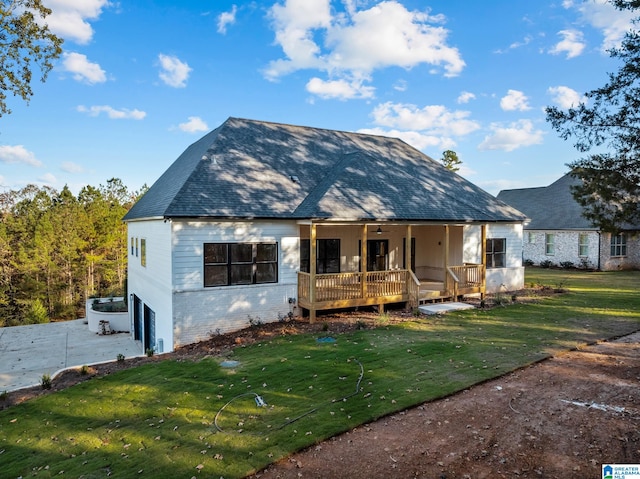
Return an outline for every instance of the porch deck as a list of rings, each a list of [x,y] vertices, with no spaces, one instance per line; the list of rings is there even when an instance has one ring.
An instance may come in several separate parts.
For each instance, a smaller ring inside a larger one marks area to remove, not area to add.
[[[416,307],[423,303],[458,298],[467,294],[479,293],[484,295],[484,269],[482,264],[464,264],[466,265],[448,267],[443,281],[425,279],[420,281],[411,270],[380,271],[363,273],[356,272],[315,275],[315,285],[311,288],[311,274],[302,272],[298,272],[298,306],[310,310],[312,321],[315,316],[315,311],[373,305],[377,305],[382,309],[385,304],[406,302],[409,307]]]

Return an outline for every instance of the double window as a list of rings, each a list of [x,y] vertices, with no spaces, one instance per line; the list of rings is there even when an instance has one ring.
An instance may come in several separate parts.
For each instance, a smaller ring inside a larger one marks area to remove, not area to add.
[[[278,281],[277,243],[204,243],[204,286],[209,287],[235,285],[274,283]]]
[[[627,254],[626,235],[623,234],[611,235],[610,254],[613,257],[619,257],[626,256]]]
[[[506,266],[506,238],[492,238],[486,240],[486,264],[487,268],[502,268]]]

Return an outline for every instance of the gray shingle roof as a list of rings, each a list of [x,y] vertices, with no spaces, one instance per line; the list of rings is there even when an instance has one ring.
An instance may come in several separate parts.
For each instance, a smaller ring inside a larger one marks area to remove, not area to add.
[[[234,118],[230,118],[220,126],[190,146],[167,170],[125,216],[125,221],[155,217],[262,218],[352,220],[415,220],[471,222],[509,222],[525,220],[523,215],[399,139],[314,128]]]
[[[550,185],[545,187],[505,190],[499,192],[497,198],[512,206],[525,214],[531,221],[525,225],[525,229],[534,230],[598,230],[587,219],[582,216],[582,208],[573,198],[570,187],[579,183],[580,180],[572,176],[568,173]]]

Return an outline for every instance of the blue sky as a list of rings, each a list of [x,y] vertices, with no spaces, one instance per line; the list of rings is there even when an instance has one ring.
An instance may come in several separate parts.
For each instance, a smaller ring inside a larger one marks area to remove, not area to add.
[[[463,163],[460,174],[494,195],[502,189],[548,185],[567,172],[566,164],[580,157],[570,142],[563,142],[545,120],[544,108],[549,105],[567,107],[580,101],[584,92],[603,85],[618,65],[606,53],[631,26],[631,14],[617,11],[603,0],[387,0],[170,1],[42,0],[54,13],[47,19],[51,29],[65,40],[64,52],[45,84],[36,80],[30,105],[10,96],[11,114],[0,117],[0,190],[18,189],[30,183],[61,189],[66,183],[75,193],[83,186],[103,184],[112,177],[120,178],[132,191],[153,183],[188,146],[231,116],[399,137],[437,160],[444,150],[455,150]]]

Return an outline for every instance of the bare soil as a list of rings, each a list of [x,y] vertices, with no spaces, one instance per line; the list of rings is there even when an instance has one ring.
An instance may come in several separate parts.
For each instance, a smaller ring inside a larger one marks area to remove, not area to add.
[[[297,478],[430,478],[442,479],[465,478],[600,478],[602,463],[640,463],[640,332],[618,339],[583,347],[476,386],[441,400],[429,402],[360,427],[293,455],[256,474],[254,479]],[[322,331],[326,327],[337,333],[373,326],[378,313],[362,312],[323,316],[315,325],[303,320],[267,324],[226,335],[216,336],[207,341],[181,348],[172,353],[96,365],[89,368],[68,371],[53,379],[50,391],[37,387],[7,393],[0,398],[0,410],[44,394],[49,394],[98,375],[105,375],[121,369],[166,359],[196,359],[209,355],[224,355],[236,346],[265,340],[269,337]],[[392,321],[408,320],[409,313],[396,311],[391,313]]]

